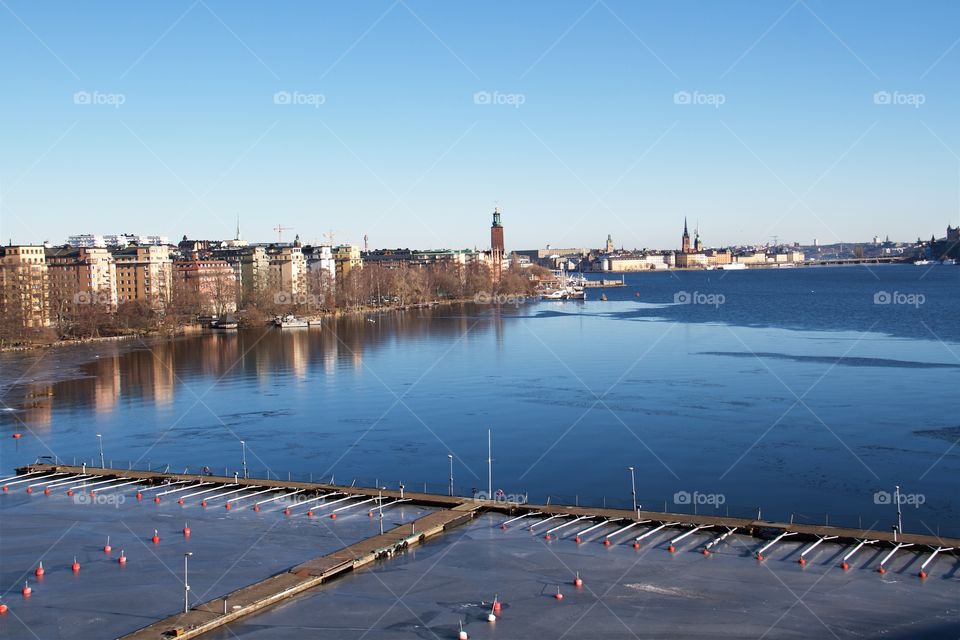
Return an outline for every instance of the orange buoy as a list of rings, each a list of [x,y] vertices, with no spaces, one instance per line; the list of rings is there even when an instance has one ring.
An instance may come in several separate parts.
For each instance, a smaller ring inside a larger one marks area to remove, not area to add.
[[[225,508],[226,510],[230,510],[231,509],[231,505],[230,502],[226,502],[225,504]]]
[[[95,492],[92,490],[89,491],[89,496],[92,497],[96,496],[95,495]]]
[[[178,505],[182,506],[183,504],[184,506],[184,500],[183,498],[179,498],[178,501]]]
[[[605,539],[603,543],[605,547],[606,546],[610,546],[611,545],[611,541],[609,539]]]
[[[49,487],[48,487],[44,489],[44,495],[50,495],[50,491]]]
[[[201,507],[205,507],[207,506],[207,502],[205,499],[201,501]]]
[[[369,511],[368,512],[368,517],[372,518],[373,516],[373,511],[371,510]]]
[[[185,522],[185,525],[182,531],[184,537],[188,537],[191,535],[191,531],[188,525]]]
[[[306,514],[308,518],[312,518],[313,516],[313,512],[312,510],[308,510]]]
[[[498,596],[495,596],[495,598],[493,602],[493,612],[497,614],[501,613],[501,604],[498,599]]]
[[[560,590],[560,589],[559,585],[557,588],[557,592],[554,597],[555,599],[559,601],[563,599],[563,595]]]
[[[79,572],[81,567],[79,563],[76,558],[75,556],[72,564],[71,568],[74,573],[75,573]]]
[[[160,538],[158,534],[158,532],[155,528],[154,534],[151,539],[151,540],[153,544],[159,544],[160,540]]]
[[[574,542],[578,544],[581,543],[581,537],[579,536],[577,536],[574,538]]]
[[[160,496],[158,495],[156,495],[153,500],[155,504],[159,504],[161,501]]]
[[[798,564],[800,564],[800,566],[805,566],[806,562],[805,558],[801,557],[798,561]]]
[[[112,549],[110,545],[110,539],[108,535],[107,540],[107,541],[104,547],[103,546],[103,551],[106,553],[110,553]]]
[[[547,533],[544,537],[547,541],[551,540],[551,534]]]
[[[702,550],[702,554],[705,556],[709,556],[710,554],[710,553],[709,549],[705,548]]]
[[[136,500],[138,501],[142,501],[142,493],[138,490],[136,494],[135,495]]]
[[[668,552],[671,553],[675,553],[676,549],[673,544],[670,544],[668,547]]]
[[[878,573],[882,575],[886,573],[887,570],[881,565],[878,569]]]
[[[32,590],[28,583],[25,582],[25,585],[21,591],[21,592],[24,597],[28,597],[32,594]]]
[[[259,504],[255,504],[253,509],[255,512],[259,512],[260,511],[260,507]]]
[[[759,561],[763,561],[764,559],[763,555],[759,553],[756,554],[756,559]]]
[[[635,541],[632,546],[634,550],[638,550],[640,547],[640,543]]]
[[[72,497],[73,495],[73,491],[72,489],[68,489],[66,493],[67,493],[68,496]]]
[[[42,561],[40,561],[39,565],[35,570],[35,576],[40,577],[44,575],[45,571],[43,566]]]
[[[11,436],[15,439],[20,439],[22,436],[23,435],[19,433],[15,433]]]
[[[923,570],[921,569],[918,575],[921,579],[923,579],[927,578],[927,573]]]
[[[0,615],[6,614],[8,610],[8,606],[6,604],[0,603]]]
[[[32,487],[29,487],[29,485],[26,489],[26,493],[31,494],[33,492]]]
[[[842,562],[840,566],[842,570],[847,571],[849,568],[849,564],[846,562]]]
[[[335,513],[331,513],[330,516],[331,519],[337,519],[337,514]]]
[[[285,508],[284,511],[284,515],[289,516],[290,514],[290,510],[289,508]]]
[[[5,484],[2,488],[2,491],[5,492],[9,492],[9,487],[6,485]]]
[[[125,565],[127,561],[127,559],[123,550],[121,550],[121,553],[118,559],[118,563],[121,565]]]
[[[573,583],[576,588],[580,588],[583,586],[583,582],[579,575],[578,571],[573,582]]]

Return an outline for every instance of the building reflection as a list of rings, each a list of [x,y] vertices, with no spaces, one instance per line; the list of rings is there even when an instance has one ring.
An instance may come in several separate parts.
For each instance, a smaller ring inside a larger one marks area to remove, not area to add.
[[[468,342],[485,333],[494,333],[498,347],[502,349],[505,319],[518,314],[515,308],[498,309],[463,305],[386,313],[374,316],[348,315],[326,321],[322,327],[280,330],[272,327],[225,333],[208,331],[179,339],[144,342],[143,347],[123,352],[124,343],[104,347],[101,356],[80,366],[81,376],[54,383],[21,385],[23,394],[18,406],[23,420],[32,428],[50,429],[54,411],[61,409],[87,409],[100,415],[115,411],[121,403],[163,406],[173,404],[178,388],[190,383],[200,395],[226,378],[241,377],[260,381],[264,386],[273,383],[277,375],[291,375],[300,380],[308,380],[312,371],[331,376],[343,371],[362,371],[367,353],[393,347],[402,342],[425,342],[435,339]]]

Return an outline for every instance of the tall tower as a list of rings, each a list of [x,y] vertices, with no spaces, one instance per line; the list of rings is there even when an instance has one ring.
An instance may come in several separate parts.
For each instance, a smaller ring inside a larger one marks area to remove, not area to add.
[[[691,253],[690,239],[690,235],[689,235],[686,217],[685,218],[684,225],[684,229],[682,237],[682,253]]]
[[[608,254],[614,252],[614,245],[612,237],[609,233],[606,242],[605,250]]]
[[[502,271],[504,251],[504,231],[501,222],[501,216],[499,207],[496,207],[493,214],[493,220],[491,228],[491,249],[492,265],[495,282],[499,282]]]
[[[699,235],[699,222],[695,229],[693,249],[694,253],[700,253],[702,250],[702,243],[701,239]]]

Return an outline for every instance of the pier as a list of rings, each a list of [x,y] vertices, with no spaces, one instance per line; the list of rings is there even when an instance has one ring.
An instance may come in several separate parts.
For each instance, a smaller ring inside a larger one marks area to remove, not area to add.
[[[498,525],[500,529],[526,529],[541,538],[612,547],[650,545],[674,554],[683,542],[684,551],[701,551],[705,557],[732,534],[757,538],[750,548],[758,564],[776,554],[783,539],[804,542],[797,561],[802,567],[811,551],[823,543],[836,546],[843,558],[837,568],[845,572],[863,547],[875,548],[884,555],[875,568],[882,576],[893,554],[914,554],[920,564],[918,582],[935,570],[937,557],[950,556],[957,561],[960,539],[921,534],[768,521],[759,519],[556,505],[540,505],[322,483],[168,473],[148,471],[36,464],[17,469],[18,475],[0,482],[5,492],[24,490],[29,486],[59,485],[58,490],[106,491],[114,487],[125,487],[157,503],[168,494],[173,500],[193,494],[212,503],[216,498],[229,498],[208,508],[259,510],[259,505],[278,507],[275,501],[297,497],[297,504],[310,510],[283,508],[284,517],[335,517],[355,507],[375,518],[379,510],[401,502],[437,509],[415,520],[296,565],[257,582],[196,605],[123,636],[123,640],[158,640],[171,637],[194,638],[379,561],[385,561],[456,526],[470,522],[481,513],[504,515]]]

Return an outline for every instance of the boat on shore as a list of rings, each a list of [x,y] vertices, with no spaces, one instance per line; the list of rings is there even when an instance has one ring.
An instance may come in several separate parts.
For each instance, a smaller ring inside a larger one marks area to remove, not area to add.
[[[916,266],[924,266],[933,264],[935,263],[931,260],[923,259],[919,260],[916,260],[913,264]]]
[[[209,323],[209,326],[214,329],[227,330],[238,330],[239,324],[235,316],[228,314],[221,317],[213,317]]]
[[[727,271],[732,270],[747,270],[747,265],[743,263],[729,263],[731,264],[719,265],[717,267],[718,270],[723,270]]]
[[[310,326],[307,320],[299,318],[293,315],[288,315],[282,316],[277,316],[274,320],[275,325],[280,328],[304,328]]]

